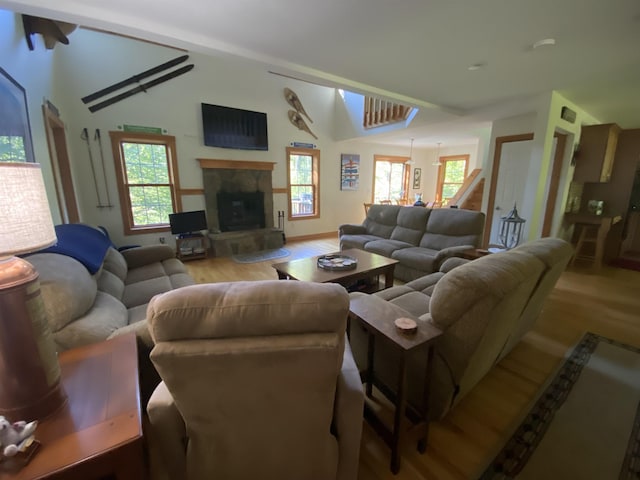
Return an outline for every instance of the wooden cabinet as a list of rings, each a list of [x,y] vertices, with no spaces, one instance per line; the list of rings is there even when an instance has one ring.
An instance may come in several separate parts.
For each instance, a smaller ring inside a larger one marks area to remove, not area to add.
[[[620,128],[615,124],[603,124],[582,127],[578,153],[576,157],[576,165],[573,180],[580,183],[594,183],[608,182],[611,177]]]
[[[201,234],[193,234],[193,235],[182,237],[177,237],[176,240],[177,258],[183,261],[207,258],[207,246],[205,237]]]

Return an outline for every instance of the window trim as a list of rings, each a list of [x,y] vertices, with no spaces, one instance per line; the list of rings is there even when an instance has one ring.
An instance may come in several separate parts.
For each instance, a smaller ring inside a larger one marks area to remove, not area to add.
[[[287,188],[288,220],[293,221],[312,219],[316,219],[320,218],[320,150],[307,148],[293,147],[286,147]],[[292,216],[291,180],[290,159],[291,155],[307,155],[312,157],[312,183],[314,187],[314,203],[315,209],[313,214],[297,216]]]
[[[377,165],[377,161],[404,164],[403,175],[403,190],[405,193],[405,200],[409,199],[409,189],[411,188],[410,179],[412,172],[411,166],[406,164],[409,159],[409,157],[382,155],[374,155],[374,167],[372,183],[371,198],[371,203],[375,203],[375,189]],[[388,199],[392,201],[394,199]]]
[[[134,226],[132,209],[127,185],[125,181],[125,162],[122,145],[123,142],[142,143],[166,146],[168,156],[169,184],[175,213],[182,211],[181,198],[179,194],[180,189],[175,136],[114,131],[110,131],[111,142],[122,218],[124,235],[130,235],[163,232],[170,231],[169,223],[150,226]]]
[[[470,154],[461,154],[457,155],[442,156],[438,158],[441,164],[438,168],[438,175],[436,189],[436,202],[444,202],[442,197],[444,182],[444,178],[446,167],[446,163],[450,161],[454,161],[465,160],[465,166],[463,178],[463,182],[459,184],[461,188],[464,183],[464,179],[466,179],[468,174]]]

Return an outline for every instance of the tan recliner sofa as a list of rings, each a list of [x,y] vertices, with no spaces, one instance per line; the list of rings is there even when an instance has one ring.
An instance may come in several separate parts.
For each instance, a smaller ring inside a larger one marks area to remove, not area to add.
[[[349,296],[339,284],[269,281],[221,283],[191,286],[156,296],[149,304],[148,314],[149,328],[155,344],[151,358],[163,380],[153,394],[147,406],[149,421],[146,435],[151,446],[152,477],[180,480],[221,479],[307,480],[320,479],[357,479],[363,408],[362,384],[348,345],[345,331],[349,307]]]
[[[419,324],[431,323],[444,332],[436,343],[430,395],[429,417],[439,419],[475,386],[497,362],[505,356],[532,327],[542,310],[545,301],[572,256],[573,249],[569,243],[557,238],[545,238],[526,243],[510,251],[488,255],[473,261],[450,259],[443,264],[442,270],[400,286],[378,292],[375,297],[394,304],[418,318]],[[397,391],[396,379],[397,365],[396,353],[384,344],[376,344],[374,362],[377,380],[381,388]],[[408,393],[410,404],[421,410],[425,374],[426,352],[417,352],[408,363]],[[352,322],[350,339],[356,362],[362,369],[366,363],[366,335],[358,325]],[[361,293],[351,293],[352,297],[366,295]]]
[[[70,256],[58,253],[36,253],[25,258],[38,272],[42,295],[47,318],[57,350],[61,351],[105,340],[113,336],[135,331],[138,342],[141,399],[145,401],[159,382],[159,378],[148,357],[153,345],[147,326],[146,317],[147,304],[155,294],[195,283],[182,262],[175,257],[175,251],[167,245],[160,244],[131,248],[120,252],[114,248],[108,248],[99,270],[92,274],[83,263]]]
[[[483,212],[452,208],[433,209],[421,207],[409,207],[394,205],[376,205],[370,207],[362,224],[344,224],[339,226],[340,250],[356,248],[397,260],[394,272],[395,278],[408,282],[438,270],[445,260],[463,251],[479,246],[482,241],[482,235],[484,230],[485,216]]]

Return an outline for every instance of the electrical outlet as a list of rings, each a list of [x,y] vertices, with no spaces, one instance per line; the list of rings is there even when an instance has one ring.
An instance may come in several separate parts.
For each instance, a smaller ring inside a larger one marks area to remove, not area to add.
[[[161,244],[164,244],[165,242],[165,237],[161,236],[160,238],[159,236],[159,240]]]

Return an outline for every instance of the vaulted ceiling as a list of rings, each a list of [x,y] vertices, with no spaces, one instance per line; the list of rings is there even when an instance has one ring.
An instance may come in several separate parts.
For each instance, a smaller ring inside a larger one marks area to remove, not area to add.
[[[206,53],[234,55],[264,64],[269,70],[294,77],[419,106],[423,113],[420,127],[428,139],[433,133],[456,124],[472,129],[486,121],[531,111],[535,96],[554,89],[604,123],[615,122],[625,128],[640,128],[640,3],[636,0],[486,0],[482,1],[464,0],[259,0],[111,0],[107,2],[95,0],[0,0],[0,6],[19,12],[96,27]]]

